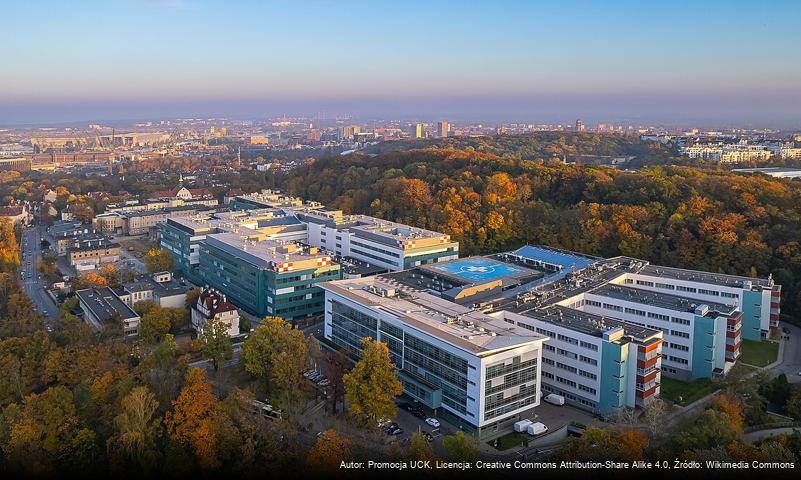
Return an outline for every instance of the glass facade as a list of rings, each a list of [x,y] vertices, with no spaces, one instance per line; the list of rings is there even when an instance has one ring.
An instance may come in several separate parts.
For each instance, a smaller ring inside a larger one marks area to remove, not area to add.
[[[538,399],[537,385],[538,361],[536,357],[525,360],[520,356],[515,356],[510,360],[506,360],[497,364],[487,366],[485,370],[485,406],[484,421],[489,420],[510,412],[536,403]],[[501,383],[496,379],[502,378]]]

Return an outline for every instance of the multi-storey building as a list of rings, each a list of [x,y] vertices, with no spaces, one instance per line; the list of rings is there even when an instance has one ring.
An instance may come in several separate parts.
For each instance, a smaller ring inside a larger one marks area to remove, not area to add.
[[[323,293],[317,284],[341,278],[340,266],[332,261],[332,257],[316,248],[293,242],[250,239],[235,233],[209,234],[200,244],[199,261],[199,271],[204,283],[224,293],[234,304],[255,315],[262,316],[278,316],[291,320],[322,313],[323,307]]]
[[[293,216],[277,211],[263,209],[231,212],[206,212],[187,217],[168,217],[165,223],[159,223],[161,246],[172,253],[175,269],[195,283],[202,284],[203,278],[198,270],[200,265],[200,245],[209,234],[232,232],[247,238],[260,240],[269,239],[284,241],[303,241],[306,237],[306,227]]]
[[[261,193],[237,196],[231,204],[233,210],[266,209],[274,210],[274,215],[293,216],[305,226],[307,236],[300,241],[332,252],[338,257],[348,257],[393,271],[407,269],[423,264],[458,259],[458,242],[452,241],[448,235],[363,215],[346,215],[340,210],[331,210],[316,202],[305,202],[295,197],[288,197],[274,191],[266,190]]]
[[[620,407],[642,407],[659,394],[661,374],[681,379],[712,378],[725,375],[739,358],[741,338],[760,340],[775,326],[779,312],[780,287],[770,280],[653,266],[642,260],[625,257],[604,259],[542,247],[526,246],[511,252],[424,265],[408,270],[377,275],[376,280],[398,291],[412,296],[426,294],[436,297],[439,307],[483,313],[516,326],[534,331],[548,337],[543,350],[543,390],[564,395],[569,403],[607,415]],[[366,332],[353,330],[357,337]]]
[[[97,239],[91,238],[84,241],[79,240],[77,244],[67,249],[66,253],[69,264],[74,267],[79,271],[88,270],[92,270],[102,265],[118,262],[120,259],[120,244],[103,238]]]
[[[325,337],[336,345],[357,353],[362,350],[361,338],[369,337],[386,343],[406,395],[433,409],[452,416],[454,423],[469,429],[483,430],[520,415],[540,403],[540,373],[544,336],[459,305],[448,302],[429,293],[394,287],[394,281],[377,276],[326,283]]]
[[[542,388],[544,392],[562,395],[568,403],[603,414],[609,414],[622,407],[642,408],[659,395],[661,376],[661,354],[663,347],[662,332],[604,316],[590,314],[567,308],[556,306],[548,309],[528,311],[523,315],[505,311],[495,314],[509,322],[547,336],[548,340],[544,346],[542,373]]]
[[[151,228],[165,222],[167,218],[172,217],[191,216],[196,214],[200,211],[207,210],[214,207],[190,205],[171,207],[166,208],[130,211],[122,211],[100,214],[93,219],[93,227],[99,231],[109,233],[134,236],[147,234]]]
[[[329,210],[318,208],[289,210],[302,222],[307,226],[308,236],[306,242],[311,245],[327,249],[342,257],[352,257],[394,271],[412,268],[418,265],[450,260],[458,258],[458,242],[452,241],[448,235],[362,215],[345,215],[339,210]]]

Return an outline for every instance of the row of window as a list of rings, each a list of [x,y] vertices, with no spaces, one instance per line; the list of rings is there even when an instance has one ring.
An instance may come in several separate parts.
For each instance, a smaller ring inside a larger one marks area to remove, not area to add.
[[[667,290],[674,290],[689,293],[697,293],[703,295],[714,296],[718,296],[726,298],[736,298],[739,296],[735,293],[698,288],[662,283],[656,283],[649,281],[641,280],[637,280],[636,284],[641,286],[654,287]],[[630,284],[635,283],[630,279],[626,279],[625,283]]]

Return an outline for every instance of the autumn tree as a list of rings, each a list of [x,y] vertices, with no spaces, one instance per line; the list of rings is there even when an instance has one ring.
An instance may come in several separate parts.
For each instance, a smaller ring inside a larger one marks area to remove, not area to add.
[[[88,205],[84,203],[72,203],[69,208],[72,212],[73,216],[76,220],[81,222],[87,224],[91,223],[94,216],[94,212],[92,208]]]
[[[8,426],[7,439],[3,445],[3,452],[7,460],[14,466],[32,474],[53,474],[63,467],[74,466],[86,469],[92,467],[91,463],[79,465],[81,459],[91,461],[95,456],[94,433],[81,425],[72,392],[64,386],[58,386],[47,389],[40,394],[32,394],[26,398],[23,408],[14,407],[19,413],[14,415],[15,419]]]
[[[189,449],[202,469],[209,470],[216,468],[219,464],[217,456],[217,432],[215,428],[215,418],[217,406],[211,387],[206,380],[205,370],[193,368],[187,372],[184,386],[177,398],[173,403],[173,410],[167,412],[165,422],[170,440]]]
[[[319,435],[315,444],[309,452],[307,458],[307,465],[314,470],[320,473],[332,474],[338,471],[340,463],[351,458],[348,439],[341,436],[334,430],[326,430]]]
[[[19,265],[20,261],[20,254],[13,226],[10,220],[3,216],[0,220],[0,269],[6,271]]]
[[[204,356],[211,361],[215,372],[219,369],[220,363],[231,359],[233,355],[233,348],[230,336],[228,332],[228,325],[216,316],[205,323],[199,337],[202,343]]]
[[[559,460],[594,461],[612,460],[617,461],[632,461],[644,458],[644,451],[648,444],[647,436],[642,432],[632,429],[621,429],[589,427],[581,437],[569,439],[555,455]]]
[[[410,439],[409,444],[406,450],[406,456],[409,460],[432,461],[437,459],[436,455],[427,439],[420,433],[415,432]]]
[[[403,392],[402,386],[395,372],[395,367],[392,362],[386,344],[369,338],[362,339],[363,350],[361,359],[356,363],[351,372],[343,376],[345,395],[348,405],[350,416],[358,422],[366,422],[373,424],[383,418],[393,418],[397,411],[395,398]]]

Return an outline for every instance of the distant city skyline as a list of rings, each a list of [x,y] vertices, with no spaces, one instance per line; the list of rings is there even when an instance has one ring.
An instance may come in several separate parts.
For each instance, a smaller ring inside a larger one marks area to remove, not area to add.
[[[391,5],[365,1],[321,2],[216,2],[196,0],[135,0],[118,2],[17,2],[5,8],[9,20],[0,34],[6,47],[0,57],[5,70],[0,79],[0,125],[193,116],[261,117],[280,114],[309,115],[322,111],[350,115],[483,121],[532,120],[572,122],[579,117],[589,124],[598,121],[747,125],[798,128],[801,124],[801,3],[783,0],[763,3],[740,1],[672,2],[661,5],[625,1],[609,2],[576,1],[560,6],[537,2],[405,2]]]

